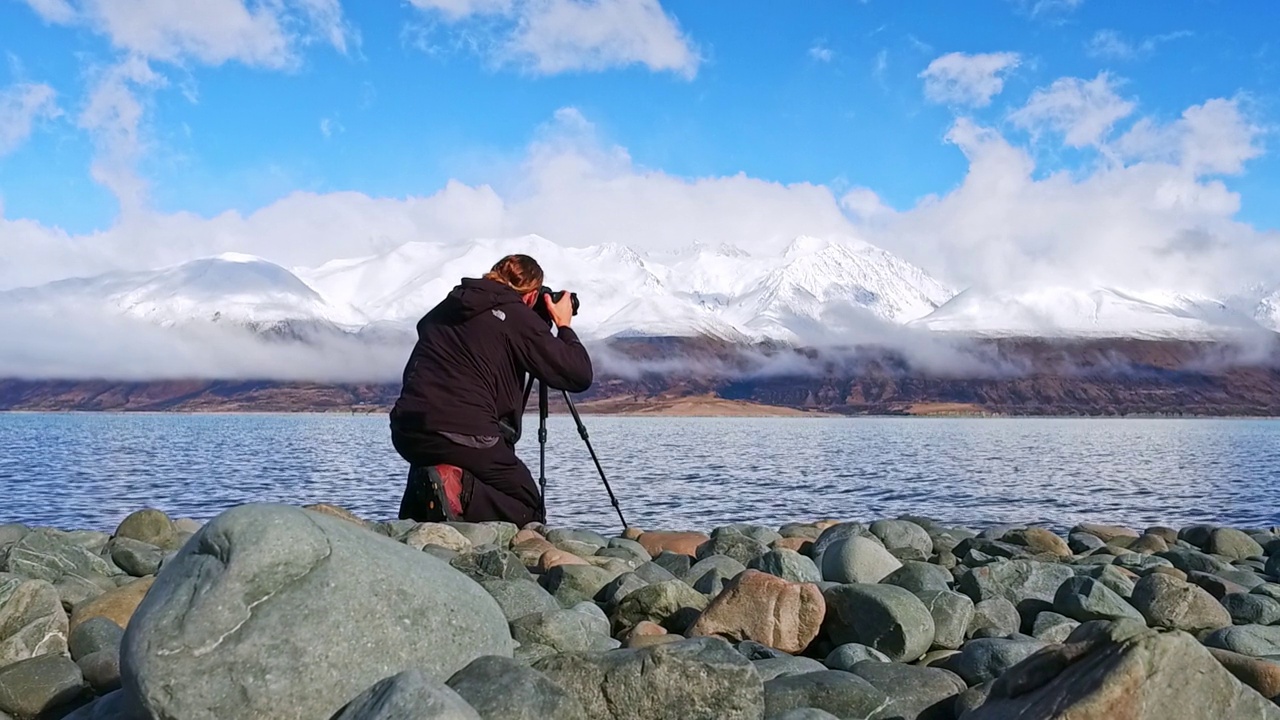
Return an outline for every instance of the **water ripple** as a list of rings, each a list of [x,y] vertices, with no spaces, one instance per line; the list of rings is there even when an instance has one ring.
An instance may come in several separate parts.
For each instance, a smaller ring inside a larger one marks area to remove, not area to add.
[[[911,513],[974,526],[1036,522],[1063,529],[1079,521],[1113,522],[1136,526],[1213,522],[1252,526],[1279,526],[1280,422],[1263,420],[988,419],[655,418],[587,416],[591,440],[629,523],[642,527],[707,529],[717,524],[742,521],[775,524],[819,518],[863,519]],[[406,467],[390,446],[385,418],[324,415],[232,415],[0,414],[0,521],[110,530],[130,511],[149,505],[176,515],[206,519],[228,506],[249,501],[334,502],[372,518],[391,518],[396,513]],[[552,522],[616,531],[620,523],[585,447],[568,416],[550,417],[547,455],[548,503]],[[532,435],[518,449],[536,475],[538,447]]]

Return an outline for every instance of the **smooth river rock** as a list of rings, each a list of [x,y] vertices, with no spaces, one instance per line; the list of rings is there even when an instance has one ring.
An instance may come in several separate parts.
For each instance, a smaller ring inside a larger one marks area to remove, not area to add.
[[[778,717],[789,711],[811,708],[828,712],[839,718],[871,718],[889,705],[890,699],[885,693],[863,678],[848,672],[830,670],[821,672],[782,676],[769,681],[764,684],[766,718]]]
[[[413,667],[379,681],[351,701],[331,720],[483,720],[479,714],[458,694],[439,680]]]
[[[758,570],[746,570],[726,585],[723,591],[708,605],[687,633],[691,636],[716,635],[735,643],[747,640],[753,640],[788,653],[798,653],[805,649],[819,633],[827,608],[822,594],[816,585],[809,583],[794,583]]]
[[[764,686],[753,664],[722,638],[699,637],[642,649],[624,649],[601,653],[566,653],[543,658],[533,663],[533,667],[578,700],[589,718],[605,720],[658,720],[677,717],[683,720],[760,720],[765,700]]]
[[[1171,576],[1159,573],[1153,573],[1137,581],[1130,601],[1150,626],[1181,630],[1193,633],[1232,626],[1232,619],[1226,608],[1204,589]]]
[[[859,535],[852,535],[827,548],[823,554],[821,567],[824,580],[840,583],[858,583],[865,584],[878,583],[892,573],[902,567],[902,562],[895,557],[879,542]]]
[[[455,691],[485,720],[542,720],[547,717],[562,720],[586,720],[587,716],[578,700],[541,673],[516,660],[498,656],[485,656],[476,659],[449,678],[446,684]]]
[[[935,629],[933,617],[923,601],[910,592],[897,586],[876,584],[842,584],[830,588],[824,592],[827,608],[825,627],[826,634],[834,644],[859,643],[880,651],[895,662],[909,662],[918,659],[928,651],[934,639]]]
[[[50,583],[44,580],[24,580],[15,575],[0,576],[0,669],[15,662],[50,653],[65,655],[68,651],[68,619],[63,610],[58,593]]]
[[[122,683],[153,715],[196,719],[232,717],[327,718],[377,682],[413,668],[443,679],[483,654],[511,656],[514,646],[501,607],[483,588],[441,560],[343,520],[285,505],[252,503],[226,511],[201,528],[159,576],[126,630],[122,648]]]

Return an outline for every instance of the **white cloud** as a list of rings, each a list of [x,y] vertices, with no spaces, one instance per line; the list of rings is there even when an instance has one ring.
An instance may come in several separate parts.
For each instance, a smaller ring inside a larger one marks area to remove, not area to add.
[[[1037,0],[1032,7],[1031,14],[1036,15],[1053,12],[1068,12],[1073,11],[1082,5],[1085,0]]]
[[[1092,80],[1086,81],[1079,78],[1060,78],[1047,87],[1037,89],[1024,107],[1010,114],[1010,120],[1017,126],[1029,130],[1035,135],[1046,129],[1062,133],[1066,145],[1076,148],[1099,145],[1115,123],[1131,114],[1136,107],[1135,103],[1120,97],[1115,90],[1116,84],[1108,73],[1102,72]]]
[[[813,59],[820,62],[831,62],[834,57],[834,52],[822,42],[818,42],[811,46],[808,52],[809,56]]]
[[[1135,44],[1127,40],[1117,31],[1110,29],[1103,29],[1097,31],[1086,45],[1086,53],[1092,57],[1125,60],[1148,55],[1155,51],[1160,44],[1193,35],[1191,31],[1179,31],[1147,37]]]
[[[0,91],[0,158],[14,151],[26,141],[32,133],[36,122],[40,120],[56,118],[62,113],[57,104],[57,94],[53,88],[46,84],[32,83],[19,83]]]
[[[1219,98],[1186,109],[1179,119],[1164,126],[1146,117],[1139,121],[1114,144],[1124,156],[1132,159],[1173,163],[1193,174],[1240,174],[1247,161],[1258,157],[1264,152],[1259,140],[1263,130],[1240,111],[1240,101]]]
[[[67,0],[25,0],[30,7],[46,21],[57,23],[68,23],[75,17],[76,11]]]
[[[439,11],[451,20],[462,19],[473,15],[488,14],[506,14],[512,12],[516,0],[409,0],[412,5],[421,9]]]
[[[265,0],[255,3],[244,0],[202,0],[198,2],[176,2],[169,0],[25,0],[35,11],[48,21],[70,25],[84,25],[106,36],[116,49],[152,60],[179,63],[190,60],[215,66],[233,60],[247,65],[274,68],[290,67],[298,62],[297,47],[319,37],[345,53],[350,32],[343,23],[339,0]]]
[[[423,10],[438,12],[448,24],[478,21],[462,28],[467,44],[487,54],[498,66],[515,65],[537,74],[548,75],[574,71],[597,71],[640,64],[656,72],[671,72],[689,79],[695,76],[702,58],[687,35],[682,32],[676,20],[663,9],[658,0],[411,0],[412,4]]]
[[[874,190],[864,187],[858,187],[848,191],[840,199],[840,205],[856,217],[863,220],[869,220],[894,213],[893,209],[886,205]]]
[[[152,69],[146,60],[138,56],[132,56],[101,73],[91,92],[86,105],[78,118],[78,125],[95,136],[97,152],[91,167],[92,177],[112,191],[119,201],[122,215],[132,215],[142,211],[146,202],[146,184],[136,173],[136,162],[143,153],[145,144],[142,133],[144,102],[136,91],[162,87],[167,80]]]
[[[322,118],[319,124],[321,134],[327,139],[331,138],[336,133],[340,133],[345,131],[345,127],[337,120],[330,118]]]
[[[881,49],[877,54],[874,62],[872,74],[875,79],[883,85],[888,67],[888,49]]]
[[[1175,163],[1143,158],[1129,164],[1106,164],[1081,177],[1065,170],[1037,179],[1035,162],[1027,150],[1013,145],[996,130],[963,117],[957,120],[946,138],[967,157],[970,167],[962,184],[948,195],[927,197],[915,207],[863,228],[872,240],[897,251],[958,287],[973,285],[996,289],[1031,283],[1065,283],[1077,286],[1114,285],[1136,289],[1169,289],[1216,294],[1238,291],[1250,282],[1275,281],[1273,268],[1280,267],[1280,233],[1263,233],[1234,219],[1240,207],[1239,197],[1220,182],[1198,176],[1208,165],[1194,153]],[[1249,154],[1239,149],[1217,160]]]
[[[919,76],[925,80],[924,91],[926,98],[936,103],[983,107],[989,104],[992,98],[1003,90],[1003,74],[1019,65],[1020,57],[1017,53],[1007,52],[976,54],[954,52],[935,58]]]
[[[1084,0],[1008,0],[1021,12],[1034,17],[1045,15],[1052,15],[1057,13],[1066,14],[1073,12],[1083,4]]]
[[[1135,54],[1134,46],[1121,37],[1116,30],[1104,29],[1096,32],[1085,48],[1090,56],[1123,59],[1131,57]]]

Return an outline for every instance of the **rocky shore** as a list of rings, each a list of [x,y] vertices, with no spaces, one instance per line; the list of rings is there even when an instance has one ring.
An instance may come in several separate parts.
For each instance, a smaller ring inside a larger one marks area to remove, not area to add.
[[[1280,718],[1280,528],[1077,526],[1064,536],[1039,527],[961,528],[914,517],[865,521],[822,520],[779,527],[740,524],[698,532],[630,529],[614,537],[561,527],[369,521],[332,505],[251,504],[228,509],[204,525],[147,508],[131,514],[113,532],[0,525],[0,720],[39,718],[101,720],[237,718],[376,719],[807,719],[895,720]]]

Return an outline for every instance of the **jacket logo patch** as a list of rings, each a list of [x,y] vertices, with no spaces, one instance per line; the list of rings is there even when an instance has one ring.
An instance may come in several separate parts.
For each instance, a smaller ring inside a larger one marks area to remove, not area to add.
[[[506,317],[505,313],[501,310],[496,308],[491,310],[492,314],[501,321],[505,321]]]

